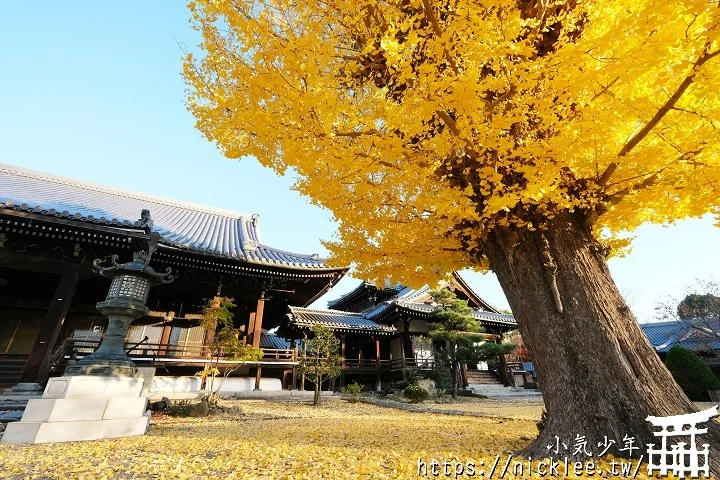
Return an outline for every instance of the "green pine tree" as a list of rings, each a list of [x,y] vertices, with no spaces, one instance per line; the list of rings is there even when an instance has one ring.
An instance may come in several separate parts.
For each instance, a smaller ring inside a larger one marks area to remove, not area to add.
[[[483,335],[484,329],[474,317],[472,308],[468,306],[466,301],[457,298],[453,291],[443,288],[431,292],[431,296],[437,307],[430,316],[430,337],[437,342],[444,342],[446,346],[438,350],[435,355],[436,361],[450,370],[452,393],[453,399],[457,399],[458,393],[460,365],[467,363],[476,363],[488,360],[510,352],[514,349],[514,345],[486,342]]]

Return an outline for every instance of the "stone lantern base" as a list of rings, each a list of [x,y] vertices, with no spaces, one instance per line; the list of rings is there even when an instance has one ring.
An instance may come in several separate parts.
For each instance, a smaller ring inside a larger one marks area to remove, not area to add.
[[[48,382],[41,399],[33,399],[29,400],[21,421],[8,424],[2,438],[2,443],[21,443],[30,444],[92,440],[96,440],[145,434],[149,426],[150,413],[147,409],[147,399],[142,395],[143,379],[135,377],[83,376],[52,377]]]

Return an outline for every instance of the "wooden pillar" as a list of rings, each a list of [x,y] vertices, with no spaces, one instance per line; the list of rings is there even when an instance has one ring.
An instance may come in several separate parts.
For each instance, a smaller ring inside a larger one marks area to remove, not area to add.
[[[163,329],[161,333],[160,344],[158,350],[158,356],[165,356],[167,353],[169,343],[171,334],[172,326],[168,320],[163,326]]]
[[[414,359],[414,355],[410,335],[409,328],[409,319],[405,318],[403,321],[403,327],[404,325],[402,336],[403,350],[403,354],[404,358],[410,360]]]
[[[255,320],[256,316],[255,312],[251,312],[249,315],[247,330],[245,333],[246,335],[246,339],[247,339],[246,343],[251,344],[252,344],[252,337],[254,333],[255,325]]]
[[[507,365],[505,361],[505,356],[501,353],[499,356],[499,364],[500,376],[503,383],[506,388],[510,385],[510,380],[507,373]],[[500,344],[502,343],[502,335],[498,335],[496,338],[495,343]]]
[[[291,376],[290,390],[295,390],[297,382],[297,365],[292,365]],[[298,350],[295,344],[295,339],[291,337],[291,341],[290,345],[292,349],[292,355],[291,359],[294,363],[298,361]]]
[[[460,367],[460,374],[463,388],[468,388],[469,384],[467,372],[467,364],[463,363]]]
[[[265,292],[261,292],[261,296],[258,300],[257,306],[255,314],[253,334],[252,335],[252,345],[258,348],[260,347],[261,333],[262,333],[261,329],[262,325],[265,299]]]
[[[380,360],[380,340],[379,336],[375,335],[375,343],[376,357],[375,355],[376,361],[376,368],[379,370],[381,367]]]
[[[341,368],[345,370],[345,362],[346,342],[346,338],[345,334],[341,334],[341,353],[342,363]]]
[[[304,370],[301,376],[301,384],[300,389],[301,391],[305,391],[305,373]],[[306,352],[307,350],[307,333],[305,333],[303,341],[303,351]]]
[[[262,365],[258,363],[257,367],[255,383],[255,387],[254,390],[256,391],[260,391],[260,381],[261,379]]]
[[[47,380],[51,366],[49,361],[52,350],[56,343],[74,295],[78,282],[78,273],[65,273],[61,277],[48,310],[42,323],[33,347],[21,376],[20,382],[36,382],[44,384]]]

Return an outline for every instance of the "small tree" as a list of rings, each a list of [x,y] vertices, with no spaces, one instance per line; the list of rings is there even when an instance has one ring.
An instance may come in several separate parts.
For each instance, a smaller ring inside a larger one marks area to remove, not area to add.
[[[680,346],[673,346],[667,354],[666,362],[666,366],[685,393],[692,401],[704,401],[709,400],[708,390],[720,390],[720,381],[715,375],[707,364],[696,354],[692,351]]]
[[[473,310],[468,306],[466,301],[457,298],[455,294],[447,289],[439,289],[431,292],[431,296],[438,306],[430,316],[430,337],[434,340],[446,343],[446,347],[438,350],[435,356],[437,362],[448,367],[451,373],[452,397],[457,400],[458,391],[460,366],[465,363],[485,361],[511,351],[515,348],[512,344],[500,344],[485,342],[481,334],[485,331],[472,314]]]
[[[195,375],[208,380],[209,395],[207,399],[209,404],[216,406],[220,398],[220,390],[228,376],[242,366],[242,363],[237,363],[220,371],[219,366],[221,360],[240,362],[257,362],[261,360],[263,354],[261,349],[252,346],[239,339],[239,329],[235,328],[233,322],[233,314],[231,310],[235,305],[232,298],[216,296],[207,303],[203,310],[203,318],[200,325],[208,331],[213,332],[210,343],[211,361],[203,370]],[[216,377],[220,377],[219,383],[215,384]]]
[[[314,336],[307,343],[307,348],[301,353],[299,361],[299,370],[301,374],[305,374],[315,385],[315,392],[313,405],[317,407],[320,403],[320,390],[322,382],[326,379],[334,378],[339,376],[341,372],[341,365],[342,361],[339,354],[340,342],[329,327],[319,325],[315,325],[312,329]]]

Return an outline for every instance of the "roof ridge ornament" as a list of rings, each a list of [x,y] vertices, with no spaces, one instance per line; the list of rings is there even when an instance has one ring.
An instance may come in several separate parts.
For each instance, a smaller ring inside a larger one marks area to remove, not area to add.
[[[243,242],[243,250],[250,252],[254,252],[257,248],[258,247],[258,243],[252,240],[248,239]]]
[[[173,269],[168,267],[164,273],[156,272],[153,268],[149,266],[152,256],[157,249],[162,237],[158,232],[152,230],[153,222],[149,210],[143,209],[141,213],[140,225],[148,236],[147,238],[135,239],[132,245],[138,249],[133,252],[133,261],[123,264],[118,264],[118,255],[115,254],[110,257],[110,266],[101,266],[105,259],[95,259],[93,262],[93,267],[100,275],[112,278],[120,273],[118,271],[132,272],[136,274],[141,274],[147,276],[151,284],[157,284],[170,283],[175,279],[171,274]]]
[[[149,210],[147,209],[142,209],[141,214],[141,218],[140,218],[138,226],[144,230],[146,234],[150,234],[154,225],[154,223]]]

